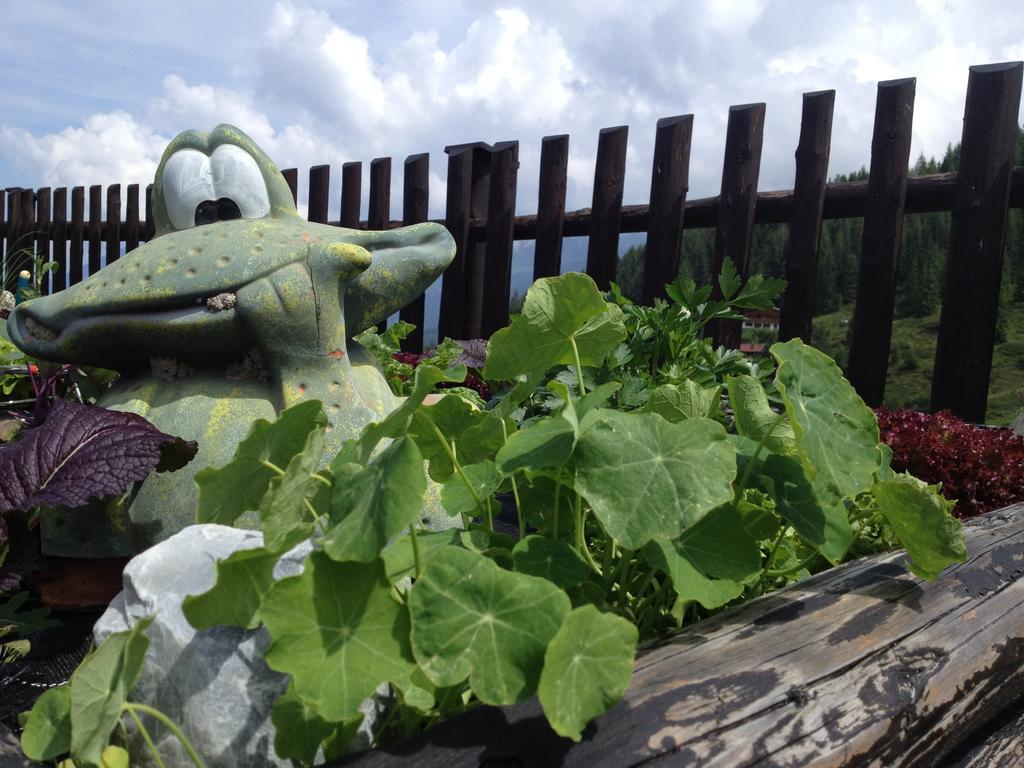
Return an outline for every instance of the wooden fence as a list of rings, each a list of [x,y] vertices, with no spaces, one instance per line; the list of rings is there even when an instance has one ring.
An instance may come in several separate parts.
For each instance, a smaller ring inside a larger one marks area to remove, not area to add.
[[[716,228],[714,273],[727,257],[746,275],[754,223],[789,224],[780,337],[810,340],[822,219],[864,217],[848,376],[869,405],[882,403],[889,353],[902,223],[906,213],[951,211],[952,224],[930,408],[948,408],[972,422],[985,419],[1008,209],[1024,206],[1024,167],[1013,166],[1024,62],[970,67],[958,172],[908,178],[915,79],[890,80],[878,84],[869,178],[862,182],[827,184],[834,91],[805,93],[793,190],[758,192],[765,104],[734,105],[729,112],[720,195],[711,198],[686,200],[693,115],[663,118],[657,122],[649,203],[622,205],[628,127],[605,128],[599,135],[591,208],[565,211],[568,135],[548,136],[542,141],[537,215],[515,216],[519,142],[461,144],[447,147],[446,225],[457,242],[457,255],[443,280],[438,337],[484,338],[508,322],[513,241],[535,240],[534,278],[559,274],[563,237],[589,235],[586,270],[603,289],[615,278],[620,233],[647,233],[643,293],[645,301],[661,295],[678,270],[682,228]],[[0,233],[6,253],[25,246],[68,267],[63,273],[72,284],[99,269],[104,246],[110,260],[153,236],[150,189],[106,187],[106,218],[101,218],[103,186],[89,186],[88,219],[83,186],[68,189],[7,190],[0,199]],[[421,153],[405,159],[401,220],[391,220],[391,158],[378,158],[369,163],[369,218],[361,222],[362,163],[343,164],[339,218],[329,219],[330,166],[320,165],[309,169],[308,219],[352,228],[381,229],[427,220],[429,156]],[[401,317],[423,328],[425,302],[422,297],[401,311]],[[738,343],[738,324],[718,329],[719,342]],[[297,198],[298,172],[291,168],[283,173]],[[422,345],[422,329],[411,344]]]

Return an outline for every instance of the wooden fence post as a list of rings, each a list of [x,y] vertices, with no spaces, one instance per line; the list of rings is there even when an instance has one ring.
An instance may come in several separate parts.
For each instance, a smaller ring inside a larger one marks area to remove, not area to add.
[[[361,180],[362,162],[345,162],[342,167],[342,185],[339,220],[340,226],[355,229],[360,228],[361,190]]]
[[[569,135],[546,136],[542,139],[539,178],[538,200],[533,279],[560,275],[566,193]]]
[[[951,220],[950,244],[932,384],[931,407],[933,411],[947,408],[966,420],[980,422],[985,418],[998,308],[1010,183],[1012,175],[1024,63],[1016,62],[970,67],[958,173]]]
[[[67,233],[67,187],[61,187],[54,190],[53,199],[53,232],[52,257],[58,264],[58,270],[52,282],[52,287],[55,292],[67,287],[68,282]]]
[[[36,219],[35,240],[36,254],[42,267],[50,261],[50,247],[51,191],[49,187],[38,188],[36,199]],[[34,273],[33,278],[39,279],[42,293],[46,294],[50,293],[50,274],[44,280]]]
[[[790,220],[786,252],[786,286],[780,318],[779,340],[784,341],[798,336],[806,343],[811,343],[812,325],[815,307],[817,273],[823,208],[827,179],[835,90],[804,93],[800,134],[797,150],[792,212]]]
[[[72,188],[71,236],[70,241],[68,278],[70,286],[78,283],[83,279],[84,269],[83,265],[84,257],[84,251],[85,189],[81,185]]]
[[[281,172],[291,192],[293,198],[293,202],[297,207],[298,201],[298,170],[293,168],[291,169],[284,169]]]
[[[653,161],[642,299],[645,304],[651,304],[656,297],[666,298],[665,285],[674,281],[678,272],[684,207],[688,183],[688,170],[693,122],[693,114],[659,119],[657,125]]]
[[[889,356],[896,286],[896,275],[900,252],[911,140],[915,87],[915,78],[883,81],[878,84],[869,176],[864,218],[851,342],[846,375],[867,405],[875,407],[882,405]]]
[[[488,338],[496,331],[508,324],[509,316],[510,286],[518,163],[518,141],[496,143],[492,149],[490,161],[490,187],[489,191],[485,251],[485,263],[481,320],[481,337]]]
[[[427,221],[429,202],[429,154],[423,153],[409,156],[404,162],[403,195],[403,208],[402,215],[403,225],[410,225]],[[425,292],[400,311],[400,319],[413,324],[416,329],[402,342],[403,350],[421,353],[424,343],[425,301]]]
[[[88,246],[88,275],[92,275],[99,271],[101,263],[101,258],[102,241],[101,237],[102,215],[102,185],[90,185],[89,190],[89,212],[87,232]]]
[[[438,329],[438,338],[465,338],[463,334],[465,324],[468,281],[470,222],[472,198],[473,150],[465,147],[448,147],[445,225],[455,241],[455,255],[453,261],[442,277],[442,290]]]
[[[595,169],[591,222],[586,271],[595,281],[601,290],[608,290],[610,282],[614,282],[617,266],[627,144],[628,126],[618,126],[600,130]]]
[[[144,211],[145,219],[141,235],[142,239],[146,241],[152,240],[155,235],[155,223],[153,209],[153,184],[148,184],[145,193],[145,202]]]
[[[308,222],[327,223],[328,217],[330,170],[330,166],[325,164],[311,167],[309,173]]]
[[[107,193],[106,228],[106,265],[118,259],[120,255],[121,231],[121,191],[119,183],[108,186]]]
[[[126,189],[126,198],[125,209],[126,213],[124,237],[126,253],[131,252],[139,246],[140,238],[139,184],[129,184]]]
[[[715,239],[715,254],[712,272],[716,297],[722,295],[716,281],[726,258],[731,260],[741,278],[745,281],[749,271],[749,254],[757,200],[757,188],[762,147],[765,107],[764,102],[730,107],[726,135],[725,151]],[[717,344],[738,349],[741,336],[741,321],[718,321],[710,331]]]
[[[367,230],[386,230],[390,221],[391,157],[373,159],[370,164],[370,176]]]

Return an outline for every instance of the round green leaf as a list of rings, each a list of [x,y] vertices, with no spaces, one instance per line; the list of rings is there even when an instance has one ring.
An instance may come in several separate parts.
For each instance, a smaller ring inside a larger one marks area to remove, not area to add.
[[[149,641],[144,633],[152,621],[152,617],[137,621],[131,630],[110,635],[91,655],[87,657],[73,674],[70,681],[71,695],[71,753],[76,762],[88,764],[99,764],[103,750],[122,714],[122,707],[140,675]]]
[[[37,761],[48,761],[68,752],[71,744],[71,691],[68,685],[47,689],[33,706],[21,737],[21,745],[26,756]]]
[[[567,542],[538,535],[531,535],[515,544],[512,554],[515,570],[522,573],[543,578],[561,587],[568,587],[580,584],[589,573],[589,566],[582,556]]]
[[[235,551],[227,558],[216,562],[216,584],[205,593],[185,596],[182,605],[182,612],[193,627],[201,629],[219,625],[230,625],[253,629],[259,624],[258,611],[263,597],[273,584],[273,568],[281,555],[261,547]]]
[[[259,419],[254,422],[249,434],[240,444],[231,462],[220,468],[207,467],[196,474],[195,481],[200,490],[196,518],[199,523],[209,522],[230,525],[244,512],[257,509],[275,473],[262,462],[267,461],[283,469],[306,444],[309,433],[314,429],[324,427],[327,423],[320,401],[310,400],[298,404],[282,412],[274,423]]]
[[[776,380],[795,435],[796,444],[816,490],[817,497],[828,505],[868,489],[881,466],[878,425],[873,412],[867,407],[832,359],[818,350],[803,344],[798,338],[771,346],[771,353],[779,363]]]
[[[426,484],[421,454],[413,440],[404,437],[395,440],[367,467],[349,464],[335,468],[331,500],[331,523],[323,540],[324,551],[335,561],[371,562],[400,533],[414,522],[421,513]]]
[[[558,364],[574,364],[573,342],[577,348],[582,366],[601,365],[605,358],[626,336],[621,309],[605,301],[592,278],[582,273],[568,273],[557,277],[538,279],[527,292],[522,313],[514,318],[510,325],[494,333],[488,343],[484,375],[489,380],[510,380],[521,374],[540,374]]]
[[[302,575],[277,581],[264,598],[260,613],[273,641],[266,654],[267,663],[272,669],[292,675],[296,693],[311,704],[327,721],[338,721],[355,716],[361,702],[371,695],[381,683],[402,680],[414,669],[409,648],[408,615],[404,607],[393,599],[382,561],[378,560],[368,563],[338,563],[319,551],[308,556]]]
[[[476,513],[478,508],[477,498],[486,505],[486,501],[500,486],[502,478],[492,461],[487,460],[462,467],[465,479],[459,474],[452,474],[442,487],[441,500],[446,512],[450,515],[469,514]],[[466,478],[472,488],[472,492],[466,483]]]
[[[307,765],[312,764],[322,741],[334,733],[337,726],[323,719],[311,704],[296,694],[291,684],[288,689],[274,704],[271,711],[271,719],[276,731],[274,741],[274,749],[279,757],[286,760],[293,759]]]
[[[495,705],[510,704],[527,697],[535,691],[547,646],[570,609],[569,599],[561,590],[546,580],[503,570],[487,557],[452,546],[436,553],[411,591],[409,598],[413,651],[420,666],[436,686],[451,686],[469,678],[471,688],[481,701]]]
[[[630,683],[638,638],[637,628],[624,618],[601,612],[591,605],[573,609],[547,648],[538,691],[540,702],[553,729],[559,734],[579,741],[583,729],[590,720],[605,712],[621,699]]]
[[[912,573],[924,579],[933,580],[950,564],[967,560],[967,553],[961,524],[950,513],[956,502],[944,499],[935,489],[909,475],[897,475],[891,480],[878,481],[872,489],[881,514],[892,527],[900,543],[906,548],[909,558],[907,566]]]
[[[627,549],[638,549],[655,537],[674,538],[710,511],[734,498],[732,484],[736,471],[735,453],[721,424],[696,417],[674,424],[655,414],[625,413],[614,411],[594,411],[595,422],[580,438],[575,454],[577,463],[576,488],[587,500],[608,533]]]

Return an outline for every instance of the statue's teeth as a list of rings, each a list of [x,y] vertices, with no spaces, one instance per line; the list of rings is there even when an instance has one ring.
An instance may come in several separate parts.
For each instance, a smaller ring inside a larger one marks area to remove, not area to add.
[[[212,312],[219,312],[225,310],[234,308],[236,304],[236,296],[234,293],[226,292],[209,298],[205,301],[208,310]]]

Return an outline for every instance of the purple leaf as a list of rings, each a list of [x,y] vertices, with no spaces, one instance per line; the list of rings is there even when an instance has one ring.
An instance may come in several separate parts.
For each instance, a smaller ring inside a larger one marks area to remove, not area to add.
[[[459,340],[455,341],[462,347],[463,352],[455,361],[454,365],[465,365],[469,368],[482,369],[484,366],[486,351],[487,339],[472,339],[470,340]]]
[[[0,446],[0,513],[12,510],[26,510],[43,503],[73,507],[84,505],[90,499],[120,495],[134,482],[143,480],[153,471],[171,471],[183,466],[194,457],[197,450],[197,443],[162,433],[140,416],[58,399],[42,425],[25,431],[20,439],[13,443]]]

